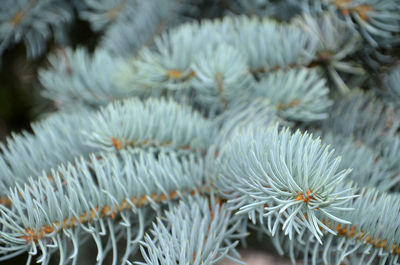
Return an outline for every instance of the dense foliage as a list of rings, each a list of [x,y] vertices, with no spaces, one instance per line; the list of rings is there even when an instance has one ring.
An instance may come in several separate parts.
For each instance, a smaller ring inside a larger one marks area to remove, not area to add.
[[[24,42],[28,61],[45,55],[49,41],[60,48],[48,55],[48,64],[37,71],[42,97],[51,101],[57,109],[31,124],[32,132],[13,133],[0,147],[0,262],[28,252],[28,265],[33,260],[43,264],[205,264],[212,265],[225,258],[241,263],[237,247],[244,244],[250,230],[270,239],[278,252],[304,264],[400,264],[400,65],[400,0],[256,0],[186,1],[164,0],[141,1],[135,0],[5,0],[0,7],[0,56],[16,43]],[[92,31],[100,36],[93,52],[87,47],[73,48],[69,28],[78,21],[90,24]],[[85,260],[81,253],[94,244],[97,249],[96,260]]]

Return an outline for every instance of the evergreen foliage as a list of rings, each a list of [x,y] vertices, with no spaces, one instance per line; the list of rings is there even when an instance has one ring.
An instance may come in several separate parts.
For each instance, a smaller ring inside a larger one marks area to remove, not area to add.
[[[400,0],[279,0],[178,1],[174,0],[93,0],[77,1],[55,0],[6,0],[0,8],[0,56],[15,43],[24,42],[29,60],[43,55],[51,38],[58,45],[70,45],[69,27],[78,19],[85,21],[100,36],[93,51],[88,47],[61,47],[48,56],[48,64],[37,71],[43,98],[52,102],[56,109],[31,125],[32,130],[12,134],[0,147],[0,262],[25,253],[29,254],[27,264],[34,260],[42,264],[216,264],[224,258],[243,264],[237,247],[246,245],[248,233],[255,232],[263,239],[269,238],[279,254],[288,256],[293,263],[302,259],[305,264],[381,264],[400,264],[400,67]],[[98,249],[96,258],[88,262],[81,254],[93,244]]]

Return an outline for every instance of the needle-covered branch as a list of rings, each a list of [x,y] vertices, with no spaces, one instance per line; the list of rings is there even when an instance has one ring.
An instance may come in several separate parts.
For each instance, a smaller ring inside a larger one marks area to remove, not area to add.
[[[320,139],[314,139],[311,135],[297,131],[293,134],[287,129],[278,130],[277,126],[267,128],[250,126],[239,131],[232,137],[232,141],[223,148],[220,161],[221,172],[217,180],[218,185],[223,195],[237,212],[236,214],[248,214],[252,222],[267,226],[268,230],[274,235],[278,227],[292,238],[306,227],[320,243],[323,235],[323,229],[336,233],[322,223],[323,219],[336,221],[344,224],[349,223],[346,219],[340,218],[339,212],[353,210],[345,206],[346,202],[354,197],[351,190],[343,185],[345,177],[349,174],[350,170],[337,171],[341,157],[334,157],[333,152],[327,145],[322,144]]]

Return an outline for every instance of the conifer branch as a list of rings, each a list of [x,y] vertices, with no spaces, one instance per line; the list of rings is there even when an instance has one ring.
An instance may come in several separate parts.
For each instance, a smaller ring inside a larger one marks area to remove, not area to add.
[[[271,101],[276,107],[279,116],[291,120],[308,121],[321,120],[327,118],[327,111],[329,107],[333,102],[328,98],[329,89],[325,86],[326,80],[324,80],[319,72],[315,69],[299,68],[301,69],[291,69],[287,71],[281,70],[270,74],[266,77],[261,79],[257,84],[256,89],[256,95],[270,99]]]
[[[157,150],[161,149],[176,150],[182,153],[197,152],[204,152],[211,143],[216,132],[215,125],[190,108],[176,103],[171,100],[150,99],[144,102],[134,98],[121,102],[117,102],[106,107],[97,112],[82,111],[79,115],[75,114],[64,114],[50,118],[44,122],[33,125],[34,134],[25,133],[21,135],[17,135],[5,145],[1,147],[2,153],[0,157],[0,169],[2,173],[0,180],[1,189],[0,194],[5,202],[9,201],[4,196],[9,188],[25,182],[29,176],[36,177],[42,175],[42,171],[46,172],[62,163],[72,162],[75,158],[81,156],[88,159],[89,154],[104,151],[113,152],[128,148],[140,148]],[[26,163],[20,166],[20,159],[26,159]]]
[[[45,175],[36,180],[30,179],[24,187],[18,186],[8,194],[12,204],[11,208],[1,206],[1,254],[6,258],[16,252],[24,250],[35,256],[39,247],[42,254],[38,261],[43,261],[51,254],[53,245],[58,246],[62,261],[68,257],[61,247],[67,242],[74,242],[74,248],[71,258],[76,261],[79,242],[89,234],[93,236],[98,248],[97,262],[100,262],[104,257],[105,248],[99,242],[101,234],[106,233],[104,225],[110,226],[107,233],[116,236],[125,227],[123,223],[139,222],[139,226],[133,231],[138,235],[143,235],[144,223],[151,216],[149,210],[144,206],[150,205],[157,210],[158,203],[171,201],[187,191],[195,193],[207,182],[203,174],[203,168],[201,159],[192,155],[186,158],[177,156],[173,154],[160,153],[157,159],[154,154],[141,152],[121,151],[118,155],[111,153],[103,156],[99,159],[92,155],[90,164],[81,158],[75,161],[74,165],[60,166],[57,171],[53,171],[53,183]],[[112,249],[116,249],[115,238],[111,237]],[[117,214],[124,220],[122,224],[116,221]],[[139,242],[135,240],[134,242],[128,241],[128,248],[132,248],[130,244]],[[65,180],[68,185],[62,185]]]
[[[65,1],[57,0],[5,0],[0,9],[0,55],[2,55],[5,49],[9,46],[22,41],[25,43],[28,58],[35,58],[43,54],[46,49],[46,43],[56,30],[59,34],[65,31],[63,27],[73,19],[73,13],[71,4]]]
[[[217,180],[217,185],[228,202],[233,204],[233,208],[238,210],[237,214],[247,214],[253,223],[264,225],[264,216],[268,219],[266,224],[273,237],[279,224],[283,224],[282,229],[291,239],[304,228],[308,229],[320,243],[323,235],[321,228],[333,232],[322,223],[322,218],[334,220],[340,223],[349,223],[346,219],[340,218],[338,212],[352,209],[345,206],[346,202],[354,197],[351,190],[343,186],[343,180],[349,174],[350,170],[337,171],[341,158],[333,158],[333,153],[328,146],[322,145],[319,139],[315,140],[307,133],[303,134],[298,131],[292,135],[287,128],[281,131],[274,127],[259,132],[256,127],[251,126],[246,129],[238,130],[233,139],[222,151],[221,160],[221,172]]]
[[[240,264],[244,264],[234,257],[228,256],[237,243],[236,238],[243,236],[243,232],[238,231],[241,227],[241,220],[237,218],[231,218],[231,213],[223,204],[221,207],[213,197],[209,200],[202,198],[189,198],[186,202],[181,202],[178,206],[166,213],[166,217],[164,222],[159,219],[153,225],[152,231],[146,236],[141,248],[145,261],[136,263],[139,264],[215,264],[227,256]],[[175,225],[170,226],[171,223]]]
[[[281,250],[289,253],[293,262],[297,256],[304,255],[304,263],[313,265],[320,264],[328,265],[329,264],[351,263],[356,264],[372,264],[375,262],[382,264],[396,264],[400,256],[400,244],[398,232],[400,211],[399,207],[400,203],[398,194],[393,194],[389,195],[370,188],[366,189],[357,188],[355,187],[355,192],[361,196],[347,202],[347,206],[355,209],[354,211],[346,212],[342,212],[341,217],[349,220],[352,224],[341,224],[334,221],[324,221],[324,224],[336,232],[336,236],[328,233],[324,230],[324,236],[322,245],[313,239],[313,235],[308,232],[303,233],[291,242],[281,236],[279,240]]]

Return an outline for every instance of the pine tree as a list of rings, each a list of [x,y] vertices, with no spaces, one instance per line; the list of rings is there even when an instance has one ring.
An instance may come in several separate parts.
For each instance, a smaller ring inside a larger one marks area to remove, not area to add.
[[[28,263],[82,264],[81,252],[90,245],[98,248],[95,264],[215,264],[225,258],[241,263],[238,247],[243,246],[250,232],[270,240],[279,254],[288,256],[294,262],[303,260],[304,264],[400,264],[400,66],[400,0],[264,0],[186,1],[164,0],[91,0],[77,1],[55,0],[5,0],[0,7],[0,56],[15,43],[24,42],[28,61],[45,56],[50,38],[60,49],[48,55],[48,65],[38,70],[38,77],[43,97],[54,103],[57,109],[31,124],[32,132],[13,133],[0,147],[0,262],[27,252]],[[84,21],[100,36],[93,52],[87,47],[73,47],[69,29],[77,20]]]

